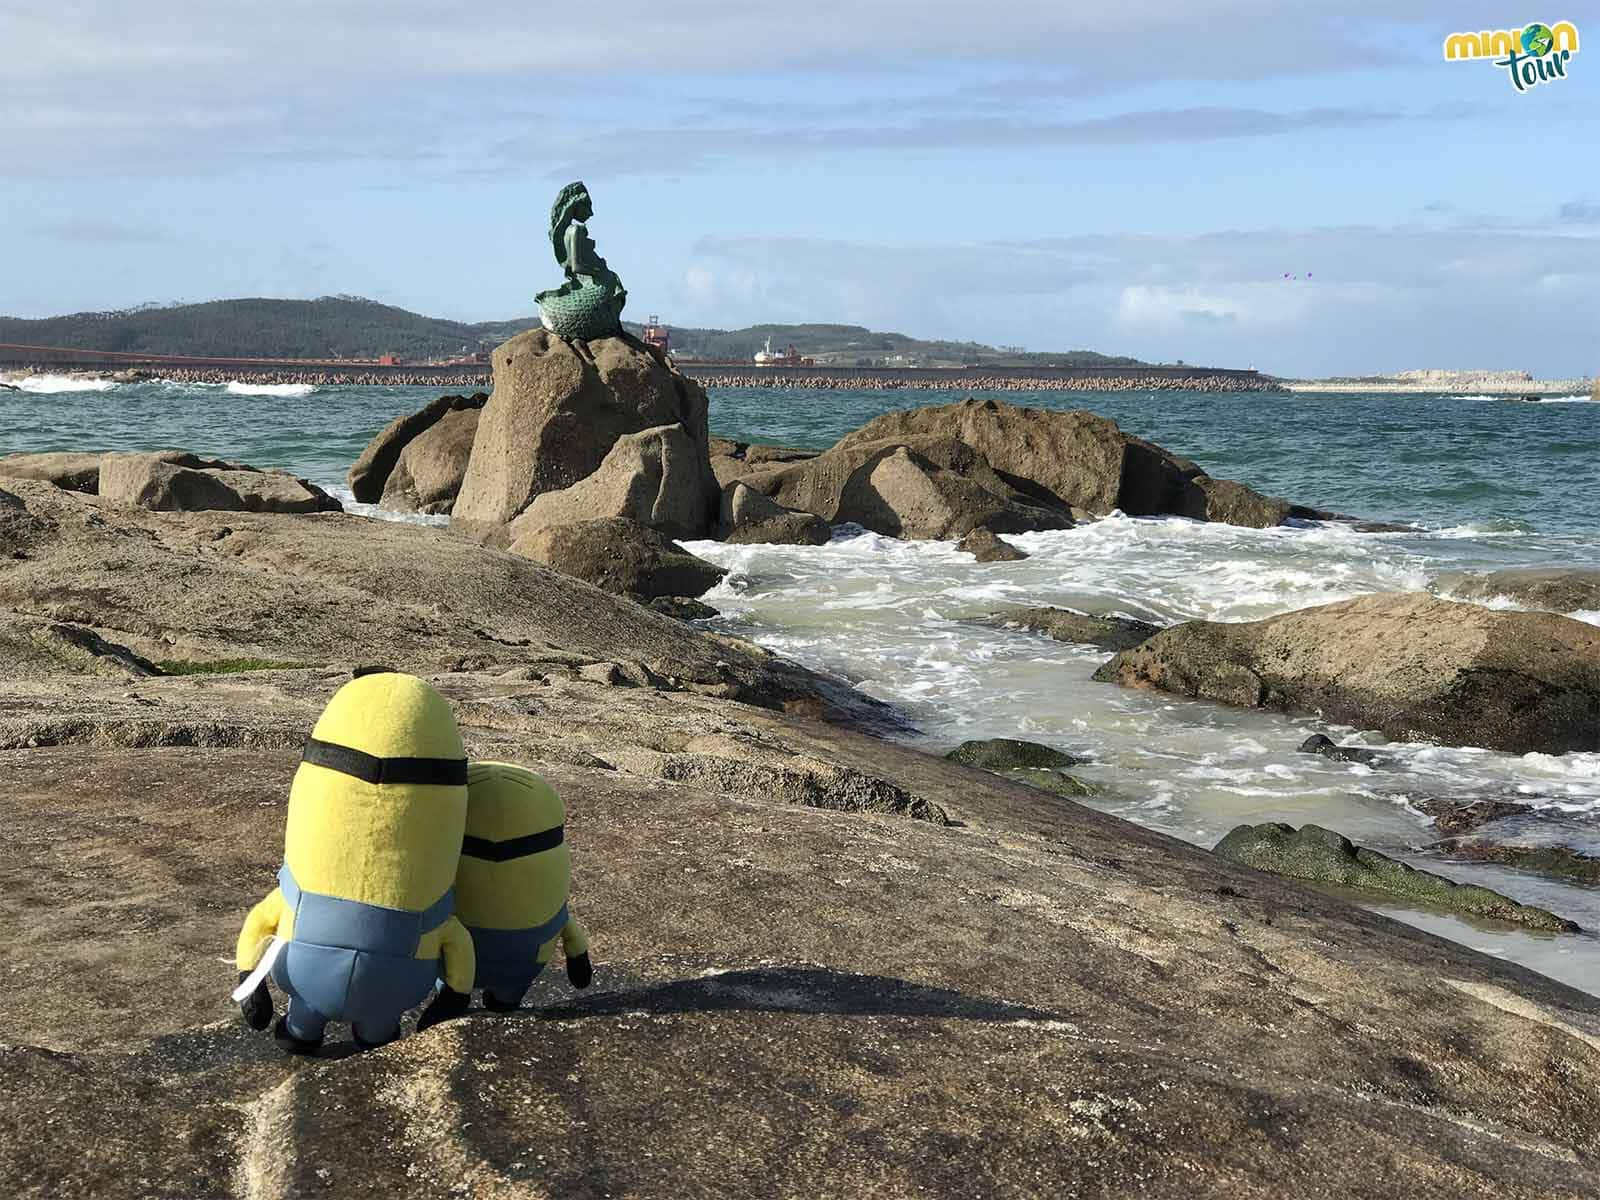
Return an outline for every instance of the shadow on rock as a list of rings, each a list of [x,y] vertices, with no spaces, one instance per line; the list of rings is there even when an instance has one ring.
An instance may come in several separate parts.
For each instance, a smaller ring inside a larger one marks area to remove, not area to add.
[[[736,1011],[879,1017],[916,1017],[1001,1022],[1057,1019],[1057,1014],[887,977],[855,974],[819,968],[779,968],[739,970],[637,988],[599,993],[572,1003],[542,1008],[530,1013],[542,1020],[560,1020],[638,1012],[656,1015]]]

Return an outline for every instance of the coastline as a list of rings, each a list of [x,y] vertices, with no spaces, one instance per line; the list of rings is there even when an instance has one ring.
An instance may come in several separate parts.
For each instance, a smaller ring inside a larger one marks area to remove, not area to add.
[[[1590,394],[1599,384],[1593,379],[1541,380],[1463,382],[1459,381],[1361,380],[1324,379],[1320,380],[1280,380],[1282,390],[1298,393],[1316,393],[1437,395],[1443,393],[1462,395],[1516,397],[1539,394],[1567,396]]]

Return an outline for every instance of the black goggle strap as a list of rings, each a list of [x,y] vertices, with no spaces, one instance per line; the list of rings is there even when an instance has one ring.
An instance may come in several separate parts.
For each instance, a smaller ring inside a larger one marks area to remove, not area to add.
[[[551,829],[521,837],[499,841],[470,836],[464,837],[461,854],[491,862],[503,862],[532,855],[553,849],[564,842],[564,826],[557,826]]]
[[[374,784],[465,786],[467,779],[467,760],[411,757],[382,758],[348,747],[311,738],[306,743],[302,761]]]

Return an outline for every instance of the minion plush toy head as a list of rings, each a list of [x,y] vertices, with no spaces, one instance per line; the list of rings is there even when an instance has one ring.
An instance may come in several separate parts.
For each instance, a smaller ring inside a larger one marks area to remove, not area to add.
[[[454,915],[453,886],[466,819],[466,758],[449,703],[423,680],[407,674],[376,669],[359,675],[335,694],[314,729],[291,787],[279,886],[249,914],[239,939],[236,958],[241,973],[256,968],[271,945],[270,973],[290,1001],[274,1032],[281,1045],[296,1052],[317,1048],[329,1020],[349,1020],[357,1045],[367,1049],[397,1037],[401,1014],[427,997],[438,975],[470,984],[474,969],[471,939]],[[246,1021],[263,1029],[272,1014],[264,977],[242,1002]]]
[[[497,1012],[515,1009],[560,942],[566,956],[569,979],[576,987],[587,987],[592,977],[586,932],[569,910],[571,863],[565,836],[565,807],[551,784],[527,768],[500,762],[474,762],[468,770],[468,806],[466,830],[455,880],[458,915],[473,937],[476,962],[474,986],[483,990],[485,1006]],[[469,989],[459,989],[447,980],[439,996],[418,1021],[418,1030],[465,1011],[470,1002]]]

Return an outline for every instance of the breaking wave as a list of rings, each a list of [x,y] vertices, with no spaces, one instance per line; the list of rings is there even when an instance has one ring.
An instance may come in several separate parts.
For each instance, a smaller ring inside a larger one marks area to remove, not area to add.
[[[0,378],[0,382],[7,383],[23,392],[33,394],[52,394],[82,392],[101,392],[110,390],[119,386],[115,381],[106,379],[44,374],[5,378]]]
[[[264,384],[236,381],[226,384],[227,393],[238,395],[248,395],[299,398],[310,395],[317,390],[314,384]]]

